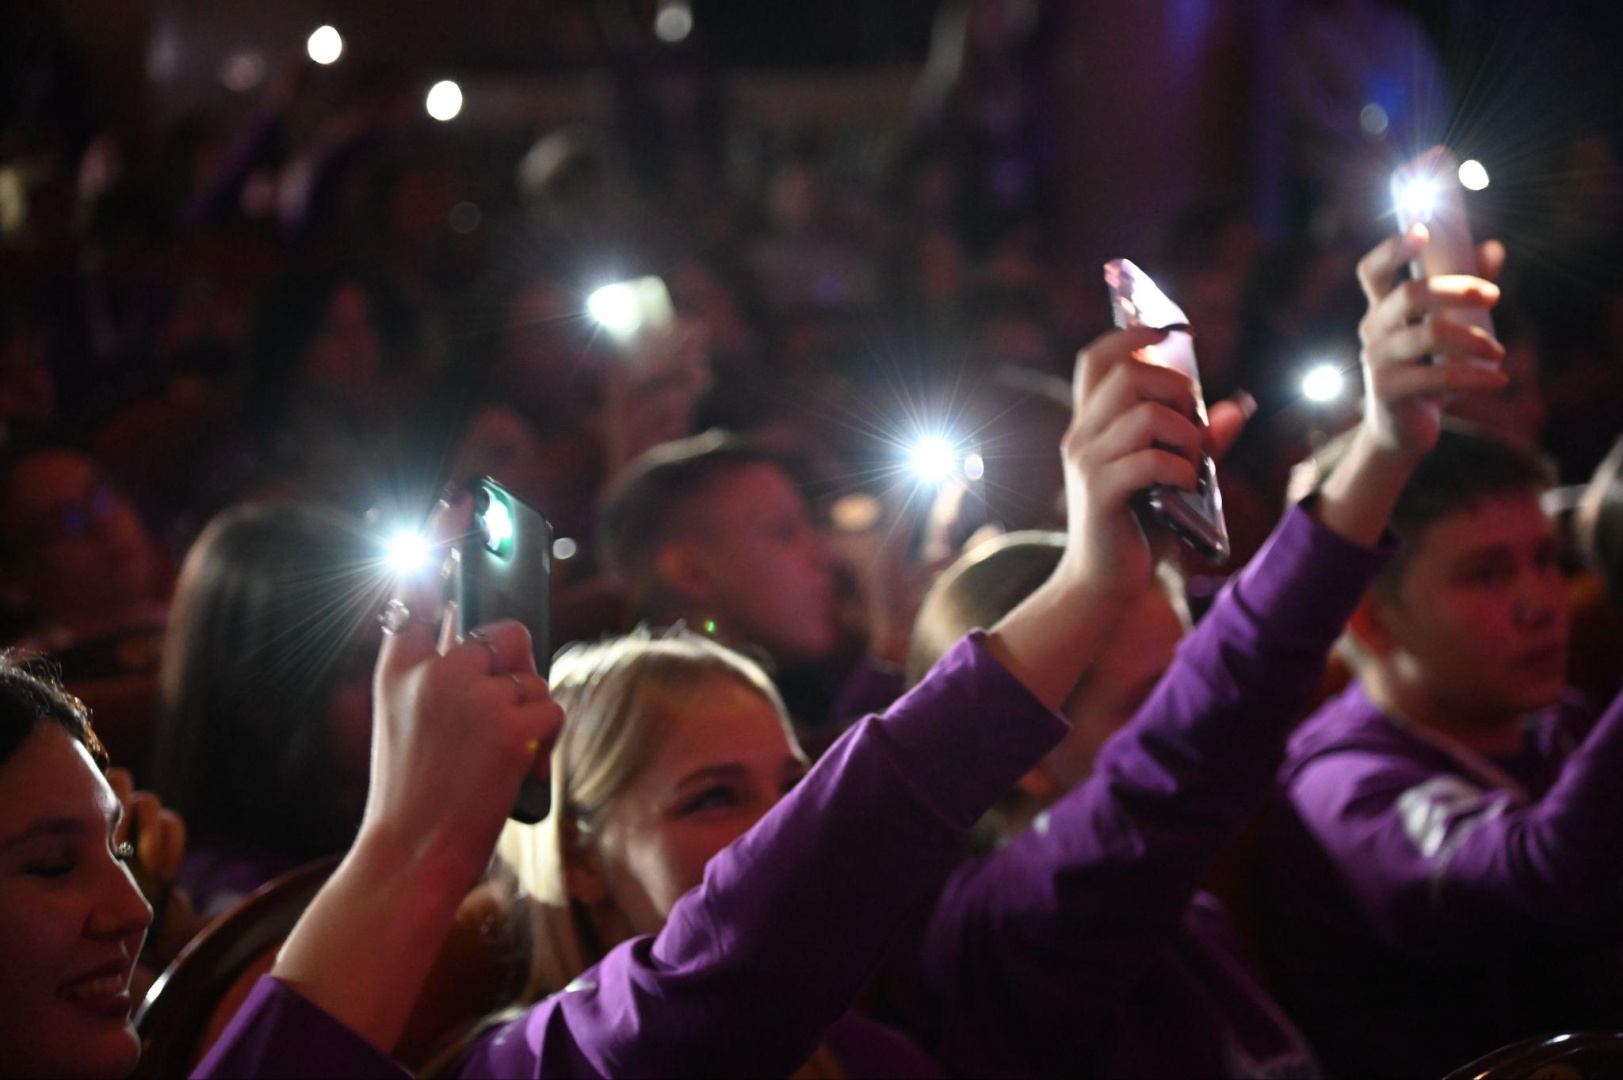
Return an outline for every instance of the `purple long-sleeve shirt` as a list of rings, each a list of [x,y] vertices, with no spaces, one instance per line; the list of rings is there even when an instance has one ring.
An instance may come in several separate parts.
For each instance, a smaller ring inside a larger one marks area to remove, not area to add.
[[[1282,774],[1287,796],[1269,817],[1260,897],[1271,934],[1270,963],[1281,998],[1306,1029],[1332,1070],[1343,1075],[1440,1075],[1496,1048],[1537,1033],[1623,1025],[1619,946],[1623,924],[1623,800],[1617,796],[1623,769],[1623,699],[1594,724],[1593,713],[1570,700],[1531,719],[1519,754],[1488,760],[1387,717],[1357,683],[1318,712],[1293,738]]]
[[[1062,737],[1068,725],[1034,698],[971,637],[954,648],[922,683],[881,717],[864,720],[833,746],[791,794],[745,835],[710,861],[702,885],[679,901],[660,935],[626,941],[566,989],[478,1040],[456,1071],[461,1077],[693,1075],[788,1075],[804,1063],[827,1032],[851,1075],[927,1071],[929,1060],[894,1038],[880,1038],[870,1023],[841,1019],[910,908],[939,883],[958,861],[974,822]],[[398,1067],[285,985],[267,977],[193,1076],[400,1075]]]
[[[1181,646],[1171,667],[1131,722],[1100,749],[1093,774],[1001,850],[967,864],[953,875],[920,928],[886,969],[904,1024],[954,1073],[992,1076],[1317,1076],[1315,1058],[1255,977],[1215,898],[1195,893],[1201,876],[1238,827],[1263,801],[1283,754],[1288,728],[1313,701],[1328,651],[1390,549],[1369,550],[1339,539],[1297,507]]]

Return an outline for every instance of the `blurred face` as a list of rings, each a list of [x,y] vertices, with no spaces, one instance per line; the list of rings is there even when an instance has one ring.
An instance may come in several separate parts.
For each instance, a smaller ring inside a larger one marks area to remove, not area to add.
[[[5,497],[7,539],[18,555],[16,570],[24,602],[44,620],[65,622],[117,614],[120,609],[149,602],[156,583],[157,561],[153,544],[130,504],[110,485],[89,457],[66,451],[48,451],[32,455],[14,468]]]
[[[605,809],[588,843],[592,872],[600,882],[607,904],[634,934],[657,934],[679,897],[700,883],[709,860],[759,821],[805,773],[805,764],[790,742],[775,707],[756,690],[732,678],[718,675],[704,684],[691,711],[676,717],[653,760]]]
[[[1158,588],[1148,590],[1120,624],[1102,655],[1065,703],[1064,710],[1074,729],[1038,766],[1059,793],[1068,790],[1090,775],[1098,748],[1134,716],[1171,663],[1176,648],[1185,631],[1181,617],[1167,596]]]
[[[327,397],[341,400],[364,401],[373,398],[381,377],[382,349],[366,293],[358,285],[343,285],[335,292],[326,323],[311,343],[306,357],[304,374],[306,385]]]
[[[1372,606],[1379,640],[1372,643],[1383,674],[1413,701],[1465,723],[1488,723],[1555,704],[1564,690],[1569,625],[1557,541],[1534,493],[1485,498],[1479,506],[1442,517],[1424,529],[1408,559],[1396,600],[1373,593]]]
[[[130,977],[152,913],[115,850],[113,837],[122,808],[83,747],[54,723],[42,722],[0,770],[0,971],[0,1060],[7,1075],[121,1077],[134,1068],[141,1048],[130,1020]]]
[[[827,544],[813,524],[801,492],[781,469],[766,463],[745,465],[719,478],[693,509],[698,521],[679,542],[687,580],[678,584],[699,620],[714,619],[728,637],[764,648],[782,664],[810,663],[826,656],[836,644],[836,612],[833,568]]]

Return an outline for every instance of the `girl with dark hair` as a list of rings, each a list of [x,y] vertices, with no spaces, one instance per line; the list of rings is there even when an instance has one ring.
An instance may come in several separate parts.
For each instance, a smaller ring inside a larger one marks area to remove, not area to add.
[[[279,873],[312,859],[344,849],[351,839],[365,799],[370,746],[371,672],[379,638],[370,618],[388,582],[380,548],[359,520],[309,503],[275,502],[230,510],[211,523],[185,560],[166,642],[160,689],[162,713],[151,754],[152,785],[192,824],[197,841],[179,877],[204,915],[217,913]]]

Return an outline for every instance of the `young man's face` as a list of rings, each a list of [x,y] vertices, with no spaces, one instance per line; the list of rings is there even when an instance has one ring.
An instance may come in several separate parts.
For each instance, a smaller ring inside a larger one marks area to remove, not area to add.
[[[1569,621],[1556,537],[1534,491],[1488,496],[1473,507],[1445,515],[1422,529],[1407,557],[1396,597],[1376,591],[1372,600],[1387,675],[1436,707],[1468,722],[1479,717],[1484,724],[1555,704],[1565,688]]]
[[[689,554],[690,580],[687,598],[695,618],[715,618],[728,636],[765,648],[779,663],[790,665],[821,660],[835,647],[837,634],[833,569],[829,549],[812,521],[804,499],[790,477],[775,465],[755,462],[729,472],[698,500],[700,520],[683,544]]]

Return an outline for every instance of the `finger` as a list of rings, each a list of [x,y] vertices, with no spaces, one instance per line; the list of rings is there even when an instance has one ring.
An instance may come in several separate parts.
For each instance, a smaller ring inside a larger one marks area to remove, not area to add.
[[[1429,231],[1424,224],[1416,223],[1404,233],[1386,239],[1365,255],[1357,264],[1357,277],[1367,299],[1372,306],[1392,290],[1398,274],[1416,257],[1429,241]]]
[[[1210,408],[1208,417],[1206,451],[1216,461],[1223,460],[1242,434],[1246,424],[1255,413],[1258,406],[1254,398],[1246,391],[1240,390],[1229,398],[1217,403]]]
[[[1204,448],[1205,436],[1203,429],[1185,416],[1158,402],[1142,402],[1115,420],[1098,439],[1090,450],[1089,455],[1098,467],[1154,446],[1177,453],[1193,463],[1198,462]]]
[[[1194,383],[1189,377],[1170,368],[1140,360],[1129,359],[1116,364],[1100,383],[1095,394],[1081,402],[1081,409],[1072,419],[1080,438],[1086,439],[1106,428],[1118,417],[1143,401],[1158,402],[1188,417],[1196,416]]]
[[[1366,342],[1411,324],[1427,315],[1450,309],[1486,310],[1498,303],[1501,293],[1498,287],[1487,279],[1466,275],[1440,275],[1409,281],[1394,289],[1373,306],[1360,327],[1360,338]]]
[[[533,655],[531,634],[523,625],[513,620],[506,620],[470,630],[462,642],[447,650],[446,659],[459,669],[485,675],[533,674],[537,671]]]
[[[527,778],[542,783],[550,782],[553,751],[561,734],[565,718],[562,707],[549,700],[531,706],[533,713],[532,743],[534,747],[533,757]]]
[[[1479,245],[1477,251],[1478,271],[1481,277],[1491,281],[1498,281],[1503,271],[1507,255],[1506,247],[1498,240],[1490,239]]]
[[[448,652],[457,642],[459,615],[460,607],[456,600],[451,600],[446,603],[442,614],[439,637],[437,644],[437,651],[442,655]]]
[[[1169,486],[1192,491],[1197,487],[1197,474],[1194,464],[1179,455],[1159,449],[1148,449],[1116,460],[1100,471],[1095,492],[1107,509],[1115,510],[1125,506],[1130,498],[1138,492],[1154,486]]]
[[[106,779],[119,803],[127,804],[134,790],[133,777],[129,770],[121,767],[115,767],[108,770],[106,774]]]
[[[1390,367],[1375,372],[1373,377],[1374,391],[1379,398],[1391,405],[1415,398],[1447,393],[1474,392],[1488,392],[1500,390],[1509,383],[1509,376],[1502,369],[1463,362],[1452,362],[1433,365],[1411,365]]]
[[[1496,363],[1503,360],[1505,353],[1503,346],[1490,334],[1481,328],[1455,322],[1445,317],[1434,317],[1423,322],[1384,336],[1366,349],[1366,360],[1372,368],[1415,363],[1434,355],[1452,358],[1477,358]]]
[[[397,576],[392,598],[405,605],[412,618],[396,632],[385,635],[376,668],[380,674],[403,671],[436,655],[441,622],[442,579],[439,568],[445,552],[472,529],[472,497],[464,491],[452,502],[440,502],[423,530],[433,553],[425,569]]]
[[[1073,380],[1073,409],[1080,411],[1081,404],[1113,367],[1127,360],[1137,351],[1165,340],[1168,335],[1167,331],[1142,326],[1108,332],[1100,336],[1079,352]]]

